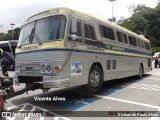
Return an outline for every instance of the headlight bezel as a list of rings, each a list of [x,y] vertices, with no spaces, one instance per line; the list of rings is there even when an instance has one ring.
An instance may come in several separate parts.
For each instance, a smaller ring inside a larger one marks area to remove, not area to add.
[[[52,73],[52,64],[41,64],[40,67],[40,73]]]

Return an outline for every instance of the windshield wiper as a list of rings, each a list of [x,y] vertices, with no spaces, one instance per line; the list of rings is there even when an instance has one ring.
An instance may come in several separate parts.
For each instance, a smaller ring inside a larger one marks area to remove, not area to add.
[[[40,39],[37,34],[34,33],[31,35],[36,36],[38,44],[41,45],[42,44]]]
[[[23,44],[28,38],[29,37],[32,35],[28,35],[25,39],[18,47],[18,48],[22,48],[21,47]]]
[[[32,38],[33,41],[34,36],[36,36],[38,44],[41,45],[42,44],[40,39],[37,34],[30,32],[33,34],[28,35],[24,41],[22,42],[20,46],[18,46],[18,48],[22,48],[21,47],[23,44],[28,38],[29,36],[30,38],[29,39],[30,43]]]

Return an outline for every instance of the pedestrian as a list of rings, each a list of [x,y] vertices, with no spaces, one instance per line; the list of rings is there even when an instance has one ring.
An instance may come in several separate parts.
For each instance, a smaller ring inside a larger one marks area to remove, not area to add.
[[[7,77],[9,76],[7,70],[9,63],[6,57],[3,57],[1,63],[2,70],[2,74]]]
[[[155,60],[155,68],[157,68],[158,62],[158,57],[156,57]]]

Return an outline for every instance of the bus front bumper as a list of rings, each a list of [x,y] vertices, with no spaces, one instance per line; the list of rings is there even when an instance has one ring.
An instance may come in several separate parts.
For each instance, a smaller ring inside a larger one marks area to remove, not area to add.
[[[69,85],[69,78],[65,76],[66,77],[62,76],[57,76],[59,77],[51,76],[43,76],[42,81],[43,87],[46,88],[57,88],[68,87]],[[19,85],[20,84],[18,78],[18,77],[16,74],[14,77],[13,75],[13,80],[15,84],[15,85]],[[23,83],[25,83],[24,81]]]
[[[57,79],[59,78],[55,79],[54,76],[43,76],[43,87],[46,88],[55,88],[68,87],[69,85],[69,78],[66,78],[60,79],[61,78]]]

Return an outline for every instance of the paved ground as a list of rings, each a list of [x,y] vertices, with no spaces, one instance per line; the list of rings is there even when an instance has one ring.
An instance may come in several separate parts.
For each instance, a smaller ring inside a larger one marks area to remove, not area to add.
[[[31,119],[38,120],[78,120],[86,120],[84,119],[91,120],[95,119],[114,120],[131,120],[160,120],[160,113],[156,111],[160,111],[160,69],[153,69],[153,71],[145,75],[143,79],[139,80],[133,77],[123,79],[113,80],[105,83],[102,89],[99,93],[95,94],[88,94],[84,91],[82,87],[78,87],[66,89],[53,89],[46,93],[42,93],[42,90],[37,90],[28,92],[28,96],[27,94],[20,95],[15,97],[8,100],[7,101],[6,107],[8,111],[14,111],[21,112],[19,111],[32,112],[40,112],[51,117],[20,117],[14,116],[16,117],[7,117],[8,120],[33,120]],[[130,116],[130,113],[135,114],[144,115],[149,113],[153,114],[149,117],[116,117],[119,115],[123,115],[121,111],[130,111],[125,114]],[[25,86],[23,85],[19,86],[14,86],[15,90],[21,89]],[[39,97],[48,99],[45,101],[40,101]],[[14,72],[10,72],[10,76],[14,74]],[[111,116],[109,117],[100,117],[102,116]],[[149,111],[147,112],[144,113],[143,111]]]

